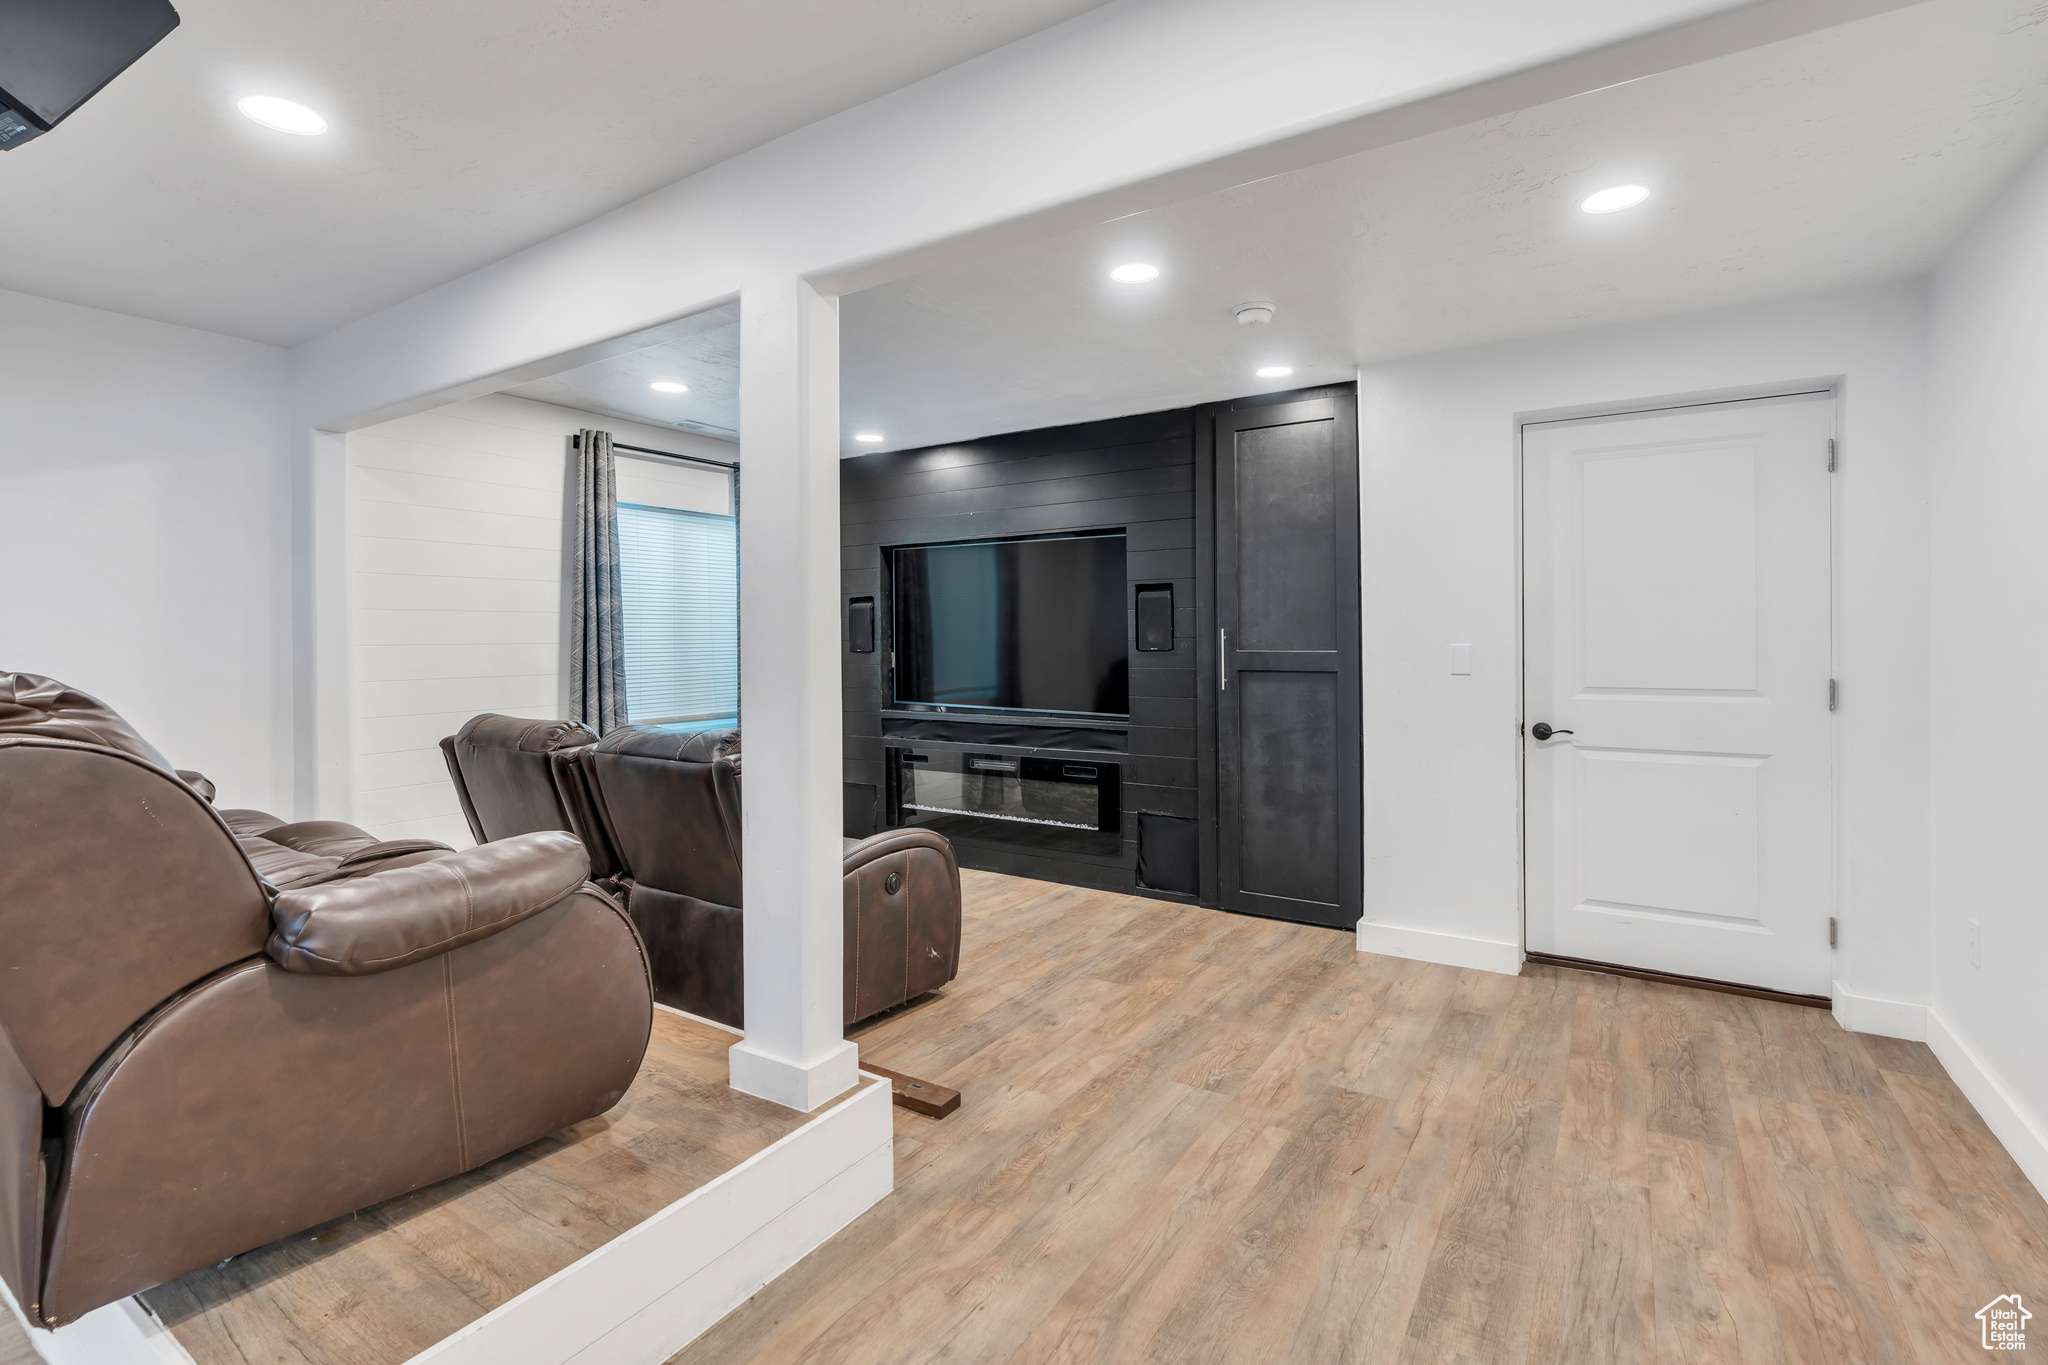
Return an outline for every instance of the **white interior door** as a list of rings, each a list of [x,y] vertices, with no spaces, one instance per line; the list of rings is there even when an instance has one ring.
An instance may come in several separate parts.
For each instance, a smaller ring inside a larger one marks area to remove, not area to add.
[[[1524,426],[1526,937],[1532,951],[1813,995],[1830,991],[1832,876],[1830,395],[1804,395]],[[1539,740],[1539,722],[1561,733]]]

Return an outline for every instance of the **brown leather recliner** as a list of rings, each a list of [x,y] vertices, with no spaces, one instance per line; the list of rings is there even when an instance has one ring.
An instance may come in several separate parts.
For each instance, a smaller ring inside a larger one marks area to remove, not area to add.
[[[658,1001],[739,1028],[744,1015],[740,799],[740,736],[738,730],[671,725],[621,726],[599,742],[563,734],[548,751],[554,806],[593,850],[593,861],[614,868],[627,895],[627,908],[648,949]],[[844,844],[844,1020],[849,1025],[944,985],[958,975],[961,913],[959,874],[950,843],[931,830],[899,829]],[[533,721],[478,716],[444,745],[466,809],[546,810],[551,800],[539,793],[479,795],[485,784],[536,783],[535,769],[481,751],[516,744],[530,749],[543,743]],[[480,840],[488,829],[472,821]]]
[[[530,834],[459,853],[419,840],[383,842],[340,822],[283,823],[257,812],[214,810],[204,778],[176,773],[128,724],[92,698],[41,676],[0,672],[0,1034],[0,1275],[29,1314],[54,1327],[129,1294],[339,1215],[468,1170],[613,1106],[633,1081],[649,1037],[651,1005],[644,950],[619,906],[587,883],[584,848],[564,833]]]
[[[534,720],[487,713],[474,717],[456,734],[439,742],[466,820],[478,845],[530,832],[561,830],[582,834],[594,825],[581,782],[558,782],[551,769],[555,755],[596,743],[599,736],[588,727],[576,721]],[[585,837],[594,879],[603,882],[618,872],[607,841]]]

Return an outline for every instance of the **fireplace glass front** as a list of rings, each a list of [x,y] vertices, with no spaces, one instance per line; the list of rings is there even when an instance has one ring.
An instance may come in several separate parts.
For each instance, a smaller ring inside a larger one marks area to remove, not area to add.
[[[955,751],[893,749],[889,750],[898,824],[930,824],[942,828],[961,818],[1057,831],[1113,833],[1120,829],[1118,765],[1108,762]]]

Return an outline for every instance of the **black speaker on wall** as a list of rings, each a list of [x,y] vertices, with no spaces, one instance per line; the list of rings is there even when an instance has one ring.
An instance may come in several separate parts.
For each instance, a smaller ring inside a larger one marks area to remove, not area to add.
[[[168,0],[0,0],[0,150],[11,150],[49,131],[134,63],[181,22]]]
[[[849,652],[858,653],[876,652],[875,599],[870,595],[850,599],[848,605],[848,632]]]
[[[1146,584],[1139,586],[1136,594],[1137,650],[1144,652],[1170,651],[1174,649],[1174,622],[1173,589],[1171,584]]]
[[[1140,888],[1190,896],[1199,896],[1199,826],[1197,820],[1150,813],[1139,813],[1138,818],[1138,853],[1137,882]]]

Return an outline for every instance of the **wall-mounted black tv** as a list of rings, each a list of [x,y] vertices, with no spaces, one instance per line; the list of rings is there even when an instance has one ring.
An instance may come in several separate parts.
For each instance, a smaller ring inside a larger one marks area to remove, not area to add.
[[[1126,596],[1126,536],[1120,531],[894,548],[890,551],[893,603],[895,705],[1127,718],[1129,710]]]

